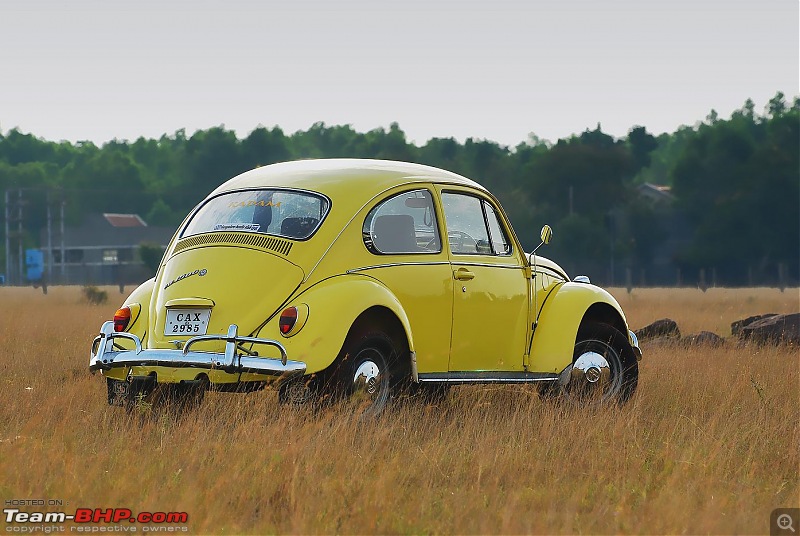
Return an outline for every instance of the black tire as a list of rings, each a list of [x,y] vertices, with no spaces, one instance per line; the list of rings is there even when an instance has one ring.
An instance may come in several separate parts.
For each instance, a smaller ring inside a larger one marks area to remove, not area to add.
[[[281,383],[278,389],[278,404],[283,405],[298,407],[302,406],[315,407],[322,405],[331,398],[326,392],[327,383],[325,374],[314,374],[310,376],[303,376],[285,381]]]
[[[562,388],[552,384],[543,385],[539,391],[542,398],[546,400],[556,399],[585,404],[601,404],[610,402],[625,403],[632,397],[638,387],[638,364],[627,337],[611,325],[600,323],[590,323],[580,328],[577,336],[573,356],[573,366],[582,355],[593,353],[598,354],[604,358],[609,368],[609,375],[606,381],[593,384],[587,382],[581,383],[574,373],[568,385]]]
[[[154,377],[138,378],[128,381],[127,393],[124,402],[124,407],[127,414],[142,414],[146,413],[152,408],[158,397],[156,391]]]
[[[203,379],[190,383],[167,384],[159,386],[160,394],[160,398],[159,403],[174,413],[179,414],[192,411],[198,408],[203,402],[209,386],[208,381],[205,377]]]
[[[109,403],[113,405],[123,405],[127,413],[147,414],[153,410],[157,412],[166,411],[178,415],[195,410],[202,404],[209,386],[207,377],[202,378],[192,382],[182,382],[174,384],[158,384],[151,379],[138,379],[128,382],[109,382]],[[111,400],[111,388],[121,391],[120,386],[127,383],[127,388],[123,401]]]
[[[352,341],[348,341],[339,357],[337,373],[337,391],[357,407],[356,412],[363,417],[376,417],[381,414],[393,398],[399,379],[393,370],[398,360],[398,352],[392,339],[382,332],[372,332]]]

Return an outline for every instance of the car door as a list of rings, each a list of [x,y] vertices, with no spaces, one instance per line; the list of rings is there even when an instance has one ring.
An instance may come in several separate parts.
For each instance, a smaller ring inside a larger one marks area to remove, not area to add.
[[[448,255],[442,243],[440,228],[440,219],[433,200],[432,185],[417,184],[389,193],[370,210],[363,223],[362,238],[371,256],[366,267],[350,271],[368,275],[378,280],[389,289],[402,305],[407,317],[413,336],[419,373],[443,373],[447,371],[450,346],[450,319],[453,281],[451,277]]]
[[[453,282],[453,306],[449,371],[522,371],[529,321],[529,288],[522,253],[517,251],[499,210],[489,199],[467,189],[443,188],[441,192],[442,205],[445,219]]]

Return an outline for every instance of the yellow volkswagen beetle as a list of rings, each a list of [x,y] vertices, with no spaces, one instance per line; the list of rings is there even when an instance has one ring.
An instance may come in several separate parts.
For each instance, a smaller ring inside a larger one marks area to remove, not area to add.
[[[582,277],[572,281],[555,262],[523,250],[498,200],[480,184],[459,175],[424,165],[379,160],[325,159],[281,163],[250,170],[220,185],[188,215],[169,244],[156,275],[135,290],[96,337],[91,348],[90,369],[106,376],[109,404],[124,406],[160,391],[176,397],[201,397],[207,389],[245,391],[275,385],[281,401],[299,403],[321,397],[360,396],[370,413],[379,413],[397,392],[443,393],[448,385],[482,383],[537,383],[543,396],[627,401],[636,390],[641,353],[617,300]],[[541,232],[542,244],[549,242],[552,231],[546,225]]]

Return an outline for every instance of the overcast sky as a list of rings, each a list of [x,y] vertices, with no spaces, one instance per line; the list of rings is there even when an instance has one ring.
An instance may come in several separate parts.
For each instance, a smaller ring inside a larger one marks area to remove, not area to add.
[[[422,146],[430,137],[480,138],[514,146],[533,133],[553,141],[601,124],[604,131],[619,137],[638,124],[657,134],[704,119],[713,107],[724,118],[752,97],[759,111],[778,90],[791,98],[798,94],[798,0],[412,0],[290,1],[222,0],[0,0],[0,131],[16,128],[50,140],[91,140],[99,144],[114,138],[159,137],[185,127],[187,133],[223,124],[243,138],[258,125],[281,127],[287,134],[307,129],[314,123],[349,124],[362,133],[397,121],[409,139]]]

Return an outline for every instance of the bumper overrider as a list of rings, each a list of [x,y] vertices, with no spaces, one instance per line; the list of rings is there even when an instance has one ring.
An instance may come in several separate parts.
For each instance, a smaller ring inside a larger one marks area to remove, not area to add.
[[[124,332],[115,332],[113,322],[107,321],[102,326],[100,335],[94,339],[91,349],[89,367],[90,371],[109,370],[116,368],[140,366],[157,366],[211,370],[219,370],[230,373],[253,373],[269,375],[282,381],[305,373],[306,366],[305,362],[288,360],[285,348],[278,341],[253,337],[239,336],[237,324],[230,325],[227,335],[215,334],[195,336],[187,340],[182,349],[144,349],[138,336]],[[281,354],[281,358],[254,357],[255,353],[246,356],[241,344],[267,345],[277,348]],[[191,347],[197,343],[206,341],[225,341],[225,353],[196,351],[192,351]],[[114,339],[125,339],[134,342],[135,350],[114,349]]]
[[[637,361],[641,361],[643,355],[640,347],[638,339],[634,332],[628,329],[629,337],[629,341],[631,345],[633,351],[637,360]]]

